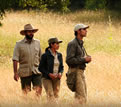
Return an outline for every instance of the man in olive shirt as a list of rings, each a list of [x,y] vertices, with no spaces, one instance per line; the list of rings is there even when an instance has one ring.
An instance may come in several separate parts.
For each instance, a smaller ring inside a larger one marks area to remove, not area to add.
[[[76,76],[75,89],[75,97],[80,104],[85,104],[86,102],[87,92],[85,79],[84,72],[85,68],[87,63],[91,62],[91,57],[88,55],[87,54],[85,48],[83,46],[83,37],[86,37],[87,32],[87,28],[89,28],[89,26],[82,24],[77,24],[74,29],[75,37],[73,40],[68,43],[67,49],[67,53],[66,62],[69,67],[69,71],[67,72],[76,72]]]
[[[20,33],[21,35],[25,36],[24,39],[17,42],[16,43],[14,50],[13,59],[12,57],[13,61],[14,75],[14,80],[17,81],[18,81],[18,80],[20,76],[22,89],[24,93],[25,94],[27,94],[30,90],[31,92],[31,83],[33,84],[33,88],[36,92],[36,95],[39,96],[41,95],[42,88],[41,81],[41,74],[38,70],[39,62],[40,62],[41,54],[40,41],[36,39],[32,38],[34,37],[34,33],[38,31],[38,29],[34,29],[31,24],[27,24],[24,26],[24,30],[21,30]],[[19,64],[19,70],[18,67],[18,62]]]

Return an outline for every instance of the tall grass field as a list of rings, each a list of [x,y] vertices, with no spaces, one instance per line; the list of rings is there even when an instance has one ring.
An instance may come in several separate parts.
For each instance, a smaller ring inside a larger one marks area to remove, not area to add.
[[[67,87],[66,82],[66,78],[65,73],[67,72],[68,68],[65,62],[66,54],[66,50],[68,42],[74,38],[74,30],[73,32],[74,26],[78,23],[83,23],[89,25],[90,27],[88,31],[87,37],[84,38],[84,45],[88,53],[88,54],[92,56],[92,62],[88,64],[85,73],[86,80],[88,92],[87,100],[87,104],[84,106],[95,107],[100,107],[98,106],[107,107],[121,107],[121,24],[120,20],[114,20],[110,14],[106,14],[102,11],[94,11],[96,12],[88,11],[80,11],[72,13],[64,14],[48,12],[47,13],[31,11],[32,12],[20,11],[16,12],[7,12],[6,15],[2,21],[3,24],[0,28],[0,107],[46,107],[80,107],[80,105],[75,104],[74,93],[70,91]],[[59,50],[63,54],[64,64],[64,71],[63,76],[61,80],[61,85],[58,102],[57,104],[53,104],[47,103],[46,94],[44,88],[43,88],[41,97],[37,99],[33,90],[26,96],[22,95],[21,88],[20,80],[17,82],[14,81],[13,76],[13,70],[12,59],[13,51],[16,41],[20,40],[24,38],[24,36],[20,35],[20,30],[23,30],[25,24],[29,24],[27,23],[31,23],[34,27],[40,30],[36,33],[35,33],[34,37],[40,40],[41,47],[43,53],[48,44],[47,42],[50,37],[56,37],[64,42],[60,46]]]

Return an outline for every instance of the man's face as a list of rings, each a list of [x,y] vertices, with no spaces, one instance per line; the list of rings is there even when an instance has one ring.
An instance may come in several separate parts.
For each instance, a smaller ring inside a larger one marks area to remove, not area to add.
[[[79,29],[77,32],[79,33],[77,34],[83,37],[86,37],[87,33],[87,28],[83,28],[85,29]]]
[[[26,31],[26,38],[31,40],[32,39],[34,35],[33,31]]]

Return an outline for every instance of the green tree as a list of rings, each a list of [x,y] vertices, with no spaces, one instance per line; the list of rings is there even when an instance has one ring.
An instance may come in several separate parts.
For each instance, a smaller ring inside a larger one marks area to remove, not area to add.
[[[108,9],[121,11],[121,0],[106,0],[107,4],[106,2],[106,5]]]
[[[66,12],[69,10],[68,7],[68,6],[70,2],[69,1],[71,0],[0,0],[0,19],[2,19],[5,13],[5,9],[6,10],[14,9],[12,10],[21,9],[29,9],[27,10],[32,9],[38,9],[42,10],[43,9],[45,10],[50,9],[59,11]]]
[[[86,0],[86,3],[85,8],[88,9],[92,9],[93,10],[98,9],[102,9],[106,8],[106,0]]]
[[[25,9],[31,9],[29,8],[36,9],[49,9],[56,10],[64,12],[68,11],[69,0],[19,0],[19,6],[24,8]]]
[[[86,0],[70,0],[70,8],[75,10],[79,9],[83,9],[85,6]]]
[[[52,9],[59,10],[62,12],[66,12],[70,9],[68,9],[68,5],[70,4],[70,0],[50,0],[51,2],[52,3],[48,3],[48,8]],[[47,0],[47,1],[48,1],[49,0]]]

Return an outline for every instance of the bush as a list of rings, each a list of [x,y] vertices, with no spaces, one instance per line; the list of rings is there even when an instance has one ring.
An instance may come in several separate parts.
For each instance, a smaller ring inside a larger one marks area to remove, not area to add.
[[[21,9],[28,9],[26,10],[32,9],[36,9],[45,10],[50,9],[59,11],[64,12],[65,12],[69,11],[68,6],[70,2],[69,1],[71,0],[0,0],[0,18],[3,18],[3,16],[5,12],[5,10],[14,9],[12,10]]]
[[[45,10],[50,9],[64,12],[68,11],[68,8],[67,8],[69,4],[69,0],[19,0],[19,6],[20,8],[29,9],[39,9],[43,10],[47,9]]]
[[[70,0],[70,8],[73,10],[83,9],[85,6],[86,0]]]
[[[107,4],[106,5],[108,9],[121,11],[121,0],[106,0],[107,2]]]
[[[97,9],[103,9],[107,7],[105,7],[106,5],[106,0],[87,0],[86,3],[85,8],[88,9],[96,10]]]

